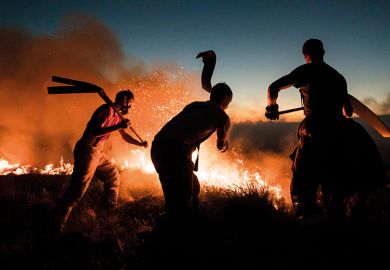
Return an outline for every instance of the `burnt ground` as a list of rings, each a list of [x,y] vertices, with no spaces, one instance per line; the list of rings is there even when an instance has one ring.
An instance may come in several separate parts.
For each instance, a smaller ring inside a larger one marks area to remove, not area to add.
[[[376,192],[369,203],[369,214],[363,219],[340,222],[330,222],[323,217],[302,222],[295,220],[287,204],[283,201],[275,200],[267,191],[248,188],[235,192],[214,188],[204,188],[202,192],[202,213],[198,218],[178,224],[172,224],[166,221],[163,214],[163,202],[162,198],[147,191],[130,191],[134,201],[121,201],[117,212],[106,211],[99,203],[101,197],[102,187],[97,180],[93,182],[84,198],[74,211],[65,230],[62,235],[53,234],[51,221],[54,213],[55,204],[69,180],[69,176],[17,175],[0,176],[0,257],[2,269],[144,269],[160,267],[178,267],[186,269],[208,267],[250,269],[263,268],[280,269],[288,267],[332,269],[337,266],[344,267],[353,267],[367,265],[371,268],[381,265],[386,265],[390,240],[390,193],[386,188]]]

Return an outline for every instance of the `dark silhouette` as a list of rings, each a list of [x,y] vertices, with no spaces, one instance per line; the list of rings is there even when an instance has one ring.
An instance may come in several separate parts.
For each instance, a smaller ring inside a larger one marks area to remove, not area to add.
[[[204,67],[202,73],[202,85],[203,89],[210,93],[210,100],[202,102],[193,102],[188,105],[162,128],[156,135],[152,144],[151,151],[151,157],[157,172],[158,172],[164,195],[166,204],[166,211],[167,217],[171,220],[183,221],[193,217],[193,213],[199,211],[199,197],[200,187],[198,179],[194,173],[197,169],[197,162],[193,163],[192,158],[192,154],[197,148],[199,149],[201,143],[206,140],[216,131],[217,133],[217,148],[223,152],[227,150],[228,146],[227,137],[230,126],[230,120],[225,111],[232,99],[232,92],[229,86],[224,83],[219,83],[212,87],[211,80],[216,61],[216,55],[212,50],[198,54],[197,58],[202,57],[204,63]]]
[[[357,206],[356,202],[363,199],[371,191],[387,182],[387,175],[375,144],[362,126],[350,118],[354,112],[350,102],[345,78],[333,68],[323,61],[325,51],[322,42],[317,39],[309,39],[304,44],[302,50],[306,64],[299,66],[289,74],[278,79],[269,86],[268,93],[268,104],[265,115],[268,119],[275,120],[279,118],[277,99],[280,90],[293,86],[300,88],[305,117],[297,130],[298,144],[291,156],[293,162],[292,169],[291,196],[296,216],[302,218],[312,216],[322,212],[322,208],[317,203],[318,191],[321,191],[323,207],[326,211],[329,218],[342,219],[349,215],[351,208]]]
[[[59,207],[59,214],[57,223],[59,231],[62,231],[73,208],[79,203],[86,191],[93,177],[96,177],[104,182],[104,203],[108,208],[112,209],[117,207],[120,180],[119,173],[108,157],[103,151],[105,143],[112,132],[118,130],[124,140],[129,143],[140,146],[147,147],[148,143],[145,141],[141,143],[123,130],[129,126],[130,122],[127,118],[123,120],[110,104],[103,104],[94,113],[89,121],[81,139],[77,143],[74,149],[74,168],[71,181],[67,189],[60,200]],[[113,106],[123,115],[127,114],[129,109],[134,99],[133,93],[129,90],[122,90],[117,93]]]

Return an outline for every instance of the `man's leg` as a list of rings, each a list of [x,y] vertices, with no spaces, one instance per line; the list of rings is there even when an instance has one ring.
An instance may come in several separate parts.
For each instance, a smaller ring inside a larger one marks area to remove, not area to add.
[[[319,213],[320,209],[317,203],[317,192],[319,187],[318,178],[318,170],[316,173],[317,164],[313,154],[313,150],[310,145],[300,140],[298,145],[292,169],[292,174],[293,174],[290,188],[291,196],[296,216],[299,218]]]
[[[118,204],[119,189],[120,183],[120,176],[118,171],[108,157],[103,153],[98,166],[95,173],[96,177],[104,182],[104,201],[105,205],[109,208],[116,208]]]
[[[80,201],[84,195],[93,177],[100,158],[100,152],[94,149],[81,144],[82,143],[77,143],[74,152],[74,157],[75,161],[71,181],[67,189],[60,200],[59,204],[57,225],[59,226],[59,231],[62,231],[65,225],[72,210]]]
[[[182,219],[189,215],[191,211],[192,206],[193,186],[193,172],[188,165],[188,162],[193,162],[182,159],[183,160],[171,160],[167,162],[164,162],[164,165],[160,164],[158,173],[164,194],[165,199],[166,203],[166,210],[168,217],[175,219]]]
[[[200,201],[199,197],[200,193],[200,184],[198,179],[196,175],[193,172],[192,181],[192,203],[194,212],[197,213],[200,211]]]

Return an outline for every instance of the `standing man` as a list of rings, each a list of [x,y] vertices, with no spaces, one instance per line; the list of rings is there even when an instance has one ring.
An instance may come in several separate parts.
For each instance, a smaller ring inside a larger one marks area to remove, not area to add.
[[[225,112],[232,99],[233,94],[229,86],[224,83],[219,83],[212,87],[211,80],[216,61],[216,56],[214,51],[209,51],[198,54],[197,58],[202,57],[204,63],[204,67],[202,71],[202,88],[211,94],[208,101],[190,103],[177,115],[172,119],[157,133],[152,144],[151,153],[151,157],[161,183],[166,203],[166,212],[168,219],[176,221],[185,221],[192,217],[193,213],[199,210],[199,201],[200,185],[197,177],[194,173],[197,169],[197,163],[192,163],[192,154],[197,147],[199,151],[200,144],[207,139],[215,132],[217,132],[217,148],[223,152],[227,150],[228,146],[227,138],[230,125],[230,121],[229,117]]]
[[[342,166],[342,138],[347,122],[346,116],[351,118],[353,111],[348,95],[346,80],[342,75],[324,61],[323,57],[325,52],[322,42],[317,39],[309,39],[304,43],[302,51],[306,64],[299,66],[289,74],[280,78],[272,83],[268,89],[268,104],[265,115],[268,119],[275,120],[279,118],[277,99],[280,90],[293,86],[300,89],[301,96],[303,103],[305,118],[301,123],[297,131],[299,141],[296,149],[291,156],[293,160],[291,190],[291,196],[296,216],[302,218],[319,213],[320,209],[317,203],[317,192],[320,185],[323,197],[327,206],[328,214],[332,215],[330,204],[340,203],[340,199],[332,197],[331,191],[337,189],[337,185],[344,180],[335,171],[345,170]],[[331,200],[339,200],[337,203]]]
[[[81,200],[94,176],[104,182],[104,203],[109,208],[117,208],[120,178],[118,172],[114,165],[103,151],[105,143],[112,132],[118,130],[124,140],[129,143],[140,146],[147,147],[148,145],[146,141],[140,142],[124,131],[130,123],[129,119],[123,120],[113,108],[108,104],[104,104],[95,111],[87,125],[82,137],[77,143],[74,149],[74,168],[71,181],[67,189],[60,200],[59,211],[59,230],[62,231],[72,210]],[[127,114],[129,109],[134,99],[133,93],[129,90],[122,90],[116,94],[115,101],[113,105],[123,115]]]

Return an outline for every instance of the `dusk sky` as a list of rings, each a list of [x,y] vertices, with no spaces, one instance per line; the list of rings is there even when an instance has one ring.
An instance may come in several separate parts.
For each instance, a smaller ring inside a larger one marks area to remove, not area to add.
[[[212,80],[213,84],[223,81],[229,84],[234,92],[234,105],[253,110],[264,120],[263,111],[266,104],[266,92],[268,85],[281,76],[287,74],[294,68],[304,63],[301,48],[304,41],[309,38],[319,38],[325,43],[325,61],[337,69],[347,80],[350,93],[362,101],[367,98],[372,98],[383,107],[372,108],[379,114],[389,113],[388,106],[390,97],[390,1],[209,1],[151,1],[147,0],[129,1],[16,1],[2,1],[0,5],[0,28],[23,26],[37,35],[49,35],[55,31],[64,15],[79,12],[95,17],[116,34],[126,55],[136,58],[146,63],[161,61],[173,62],[190,72],[200,72],[203,64],[194,58],[199,51],[214,49],[217,54],[217,66]],[[280,94],[279,103],[282,110],[301,105],[298,91],[292,88]]]

